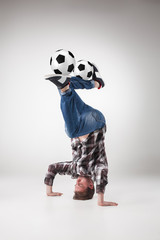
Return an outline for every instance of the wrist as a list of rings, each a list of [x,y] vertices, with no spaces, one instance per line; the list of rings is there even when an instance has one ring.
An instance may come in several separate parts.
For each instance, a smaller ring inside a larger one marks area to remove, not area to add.
[[[51,193],[52,193],[52,186],[46,185],[46,191],[47,195]]]
[[[98,193],[98,205],[101,205],[104,201],[104,194],[102,193]]]

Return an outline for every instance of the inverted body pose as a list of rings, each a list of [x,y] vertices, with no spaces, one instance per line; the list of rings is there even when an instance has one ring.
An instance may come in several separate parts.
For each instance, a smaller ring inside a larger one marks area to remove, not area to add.
[[[78,200],[83,200],[92,199],[95,192],[94,181],[96,184],[96,192],[98,195],[98,200],[97,204],[100,206],[117,206],[117,203],[105,201],[104,198],[105,188],[108,183],[108,164],[105,149],[105,143],[106,123],[105,118],[101,112],[84,103],[75,90],[76,89],[90,89],[95,88],[99,89],[104,86],[104,82],[100,76],[97,68],[93,65],[94,69],[93,80],[84,80],[79,77],[64,76],[56,75],[50,75],[46,76],[46,80],[49,80],[57,86],[61,97],[61,109],[65,124],[65,129],[66,133],[71,140],[72,154],[72,161],[58,162],[49,165],[44,181],[46,185],[46,192],[47,196],[60,196],[63,194],[52,190],[54,179],[57,173],[61,175],[71,175],[71,179],[77,179],[75,186],[73,199]]]

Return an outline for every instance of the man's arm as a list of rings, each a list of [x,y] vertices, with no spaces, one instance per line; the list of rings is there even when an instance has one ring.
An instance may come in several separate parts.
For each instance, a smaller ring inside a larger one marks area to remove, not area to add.
[[[98,193],[98,205],[101,206],[117,206],[118,204],[119,203],[111,202],[104,201],[104,193]]]
[[[47,196],[60,196],[64,193],[54,192],[52,190],[52,186],[46,185],[46,192]]]
[[[44,182],[46,185],[46,192],[47,196],[60,196],[64,193],[54,192],[52,191],[52,187],[54,179],[57,173],[61,174],[59,175],[63,175],[67,174],[70,175],[71,173],[71,165],[72,161],[68,162],[60,162],[49,165],[48,170],[48,171],[45,177]]]
[[[118,204],[114,202],[112,202],[104,201],[104,196],[105,188],[108,183],[108,166],[104,164],[98,163],[100,164],[97,164],[95,169],[96,179],[96,192],[98,195],[98,200],[97,204],[100,206],[117,206]]]

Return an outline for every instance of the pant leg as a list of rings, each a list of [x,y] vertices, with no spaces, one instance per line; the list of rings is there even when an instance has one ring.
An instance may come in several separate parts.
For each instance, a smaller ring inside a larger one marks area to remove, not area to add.
[[[74,77],[76,76],[72,77],[71,76],[70,83],[70,88],[77,89],[85,89],[83,88],[87,89],[91,89],[95,87],[95,85],[94,80],[84,80],[79,77]]]
[[[84,103],[80,97],[78,95],[73,88],[68,88],[70,89],[63,93],[62,94],[60,90],[59,92],[61,96],[61,109],[62,113],[65,123],[65,130],[68,136],[71,138],[82,136],[89,133],[101,128],[105,125],[105,119],[102,113],[99,111]]]
[[[69,88],[66,92],[61,94],[61,102],[60,104],[62,113],[65,123],[65,130],[68,136],[71,138],[74,136],[78,129],[80,119],[80,115],[82,114],[85,104],[74,90],[75,89]]]

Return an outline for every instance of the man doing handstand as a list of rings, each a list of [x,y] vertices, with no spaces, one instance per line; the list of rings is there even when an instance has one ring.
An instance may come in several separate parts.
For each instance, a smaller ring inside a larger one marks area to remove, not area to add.
[[[106,122],[103,114],[99,111],[84,103],[75,90],[76,89],[88,89],[104,87],[104,83],[98,71],[97,67],[93,64],[94,72],[92,80],[84,80],[79,77],[64,76],[56,75],[50,75],[46,76],[46,80],[49,80],[57,86],[61,97],[61,109],[65,124],[65,131],[71,140],[72,154],[72,161],[59,162],[49,165],[44,181],[46,185],[46,192],[47,196],[61,196],[63,193],[53,192],[52,189],[53,182],[57,173],[61,175],[71,175],[71,178],[77,179],[75,186],[73,199],[78,200],[83,200],[92,199],[95,192],[94,183],[96,181],[96,192],[98,195],[98,206],[116,206],[119,204],[112,202],[108,202],[104,200],[105,187],[108,182],[108,166],[104,143],[106,130]]]

